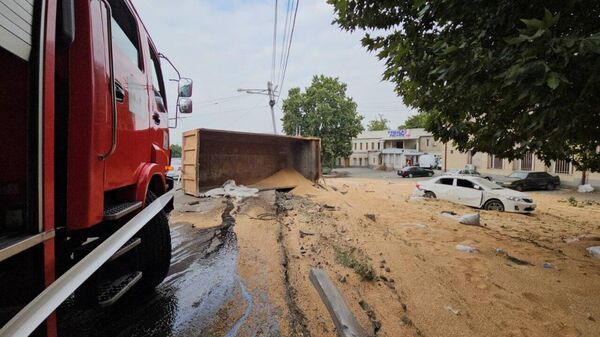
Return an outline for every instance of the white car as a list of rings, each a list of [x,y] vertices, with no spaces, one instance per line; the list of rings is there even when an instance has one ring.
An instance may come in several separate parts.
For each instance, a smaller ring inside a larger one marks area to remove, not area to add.
[[[523,193],[502,187],[483,178],[466,176],[448,176],[446,175],[426,181],[419,182],[416,187],[423,192],[425,197],[437,198],[473,207],[491,210],[525,213],[530,213],[535,210],[536,205],[530,197]]]

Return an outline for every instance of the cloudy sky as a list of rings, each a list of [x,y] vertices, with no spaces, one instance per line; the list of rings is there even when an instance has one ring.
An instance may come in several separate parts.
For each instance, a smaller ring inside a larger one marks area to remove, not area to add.
[[[173,143],[181,143],[181,132],[199,127],[258,132],[272,132],[271,119],[266,96],[237,93],[237,88],[264,88],[271,75],[272,47],[275,0],[179,0],[175,1],[153,0],[132,0],[159,50],[170,58],[184,75],[194,79],[194,112],[181,120],[171,139]],[[364,123],[380,114],[391,121],[390,126],[395,128],[414,112],[407,108],[394,93],[392,84],[381,80],[381,75],[384,69],[382,62],[360,45],[361,34],[344,32],[332,24],[334,9],[323,0],[300,0],[292,46],[283,89],[282,100],[291,86],[305,88],[310,82],[313,75],[320,74],[337,77],[348,85],[348,95],[358,103],[358,112],[366,118]],[[281,0],[279,4],[277,53],[279,58],[287,1]],[[276,107],[277,129],[281,131],[281,100]],[[174,102],[175,92],[171,85],[168,89],[169,104]],[[174,77],[173,73],[162,64],[167,77]]]

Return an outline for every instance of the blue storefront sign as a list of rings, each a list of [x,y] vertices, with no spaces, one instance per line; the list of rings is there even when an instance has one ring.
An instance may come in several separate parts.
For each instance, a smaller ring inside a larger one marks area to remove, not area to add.
[[[398,130],[389,130],[388,133],[388,138],[403,138],[410,137],[410,130],[406,129],[402,129]]]

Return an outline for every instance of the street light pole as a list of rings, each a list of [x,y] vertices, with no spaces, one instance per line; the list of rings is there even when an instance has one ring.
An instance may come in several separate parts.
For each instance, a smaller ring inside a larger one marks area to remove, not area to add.
[[[267,83],[267,89],[237,89],[238,92],[245,92],[249,94],[257,94],[268,95],[269,99],[269,104],[271,112],[273,132],[273,134],[277,134],[276,124],[275,120],[274,107],[276,103],[276,94],[277,86],[273,87],[273,83],[269,80]]]

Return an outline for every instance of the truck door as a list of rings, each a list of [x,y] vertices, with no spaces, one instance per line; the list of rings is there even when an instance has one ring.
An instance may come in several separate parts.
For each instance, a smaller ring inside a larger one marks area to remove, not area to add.
[[[132,184],[136,182],[135,172],[143,162],[149,162],[150,148],[147,144],[149,123],[149,103],[145,67],[138,23],[125,1],[119,0],[108,0],[111,6],[112,12],[111,25],[114,75],[116,88],[115,98],[117,107],[117,133],[116,150],[113,155],[109,157],[106,164],[105,189],[108,190]]]

